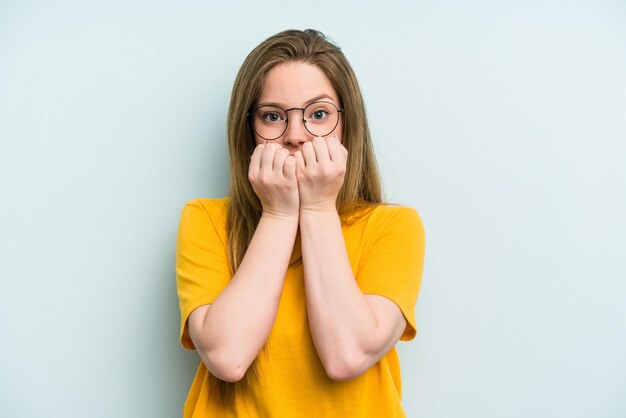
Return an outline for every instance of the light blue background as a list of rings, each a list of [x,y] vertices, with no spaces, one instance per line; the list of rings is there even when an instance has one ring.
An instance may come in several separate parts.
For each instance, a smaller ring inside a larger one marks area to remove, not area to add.
[[[388,200],[417,207],[427,229],[427,259],[417,313],[420,331],[414,342],[399,344],[404,373],[404,402],[409,417],[441,418],[560,417],[625,417],[626,409],[626,4],[622,1],[561,1],[275,2],[117,1],[99,2],[63,1],[2,1],[0,7],[0,417],[179,417],[198,359],[178,346],[178,311],[174,279],[175,236],[180,209],[187,200],[202,196],[222,196],[228,189],[224,120],[234,76],[247,53],[264,38],[286,28],[319,28],[335,39],[352,62],[363,88]]]

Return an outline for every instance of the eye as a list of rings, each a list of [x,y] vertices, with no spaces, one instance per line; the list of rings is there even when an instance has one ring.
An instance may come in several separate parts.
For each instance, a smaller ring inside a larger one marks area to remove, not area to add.
[[[329,116],[327,111],[322,109],[317,109],[312,113],[311,118],[315,120],[320,120],[325,119]]]
[[[305,109],[304,114],[306,120],[310,122],[316,123],[323,124],[329,123],[335,116],[337,112],[336,107],[332,103],[321,101],[317,102],[314,102],[308,105]]]
[[[262,119],[266,122],[278,122],[284,120],[284,119],[279,113],[275,112],[267,112],[262,115]]]

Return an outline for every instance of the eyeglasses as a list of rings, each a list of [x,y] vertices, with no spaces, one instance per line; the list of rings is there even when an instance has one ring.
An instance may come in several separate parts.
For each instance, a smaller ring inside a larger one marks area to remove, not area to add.
[[[302,119],[305,129],[311,134],[315,136],[326,136],[332,133],[338,125],[339,119],[339,113],[344,112],[344,108],[340,109],[332,103],[324,101],[317,101],[311,103],[304,108],[295,108],[284,109],[280,107],[272,105],[266,105],[260,106],[247,113],[253,129],[258,136],[266,140],[274,140],[279,138],[286,132],[289,120],[288,111],[298,110],[302,111]]]

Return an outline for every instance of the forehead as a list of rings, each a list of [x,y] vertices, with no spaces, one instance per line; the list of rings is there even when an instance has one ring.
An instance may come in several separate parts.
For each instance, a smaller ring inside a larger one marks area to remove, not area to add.
[[[339,103],[338,96],[329,79],[325,74],[318,66],[307,63],[299,62],[289,62],[276,65],[265,74],[261,93],[258,100],[258,104],[278,104],[286,107],[299,106],[303,106],[318,97],[324,95],[333,102]]]

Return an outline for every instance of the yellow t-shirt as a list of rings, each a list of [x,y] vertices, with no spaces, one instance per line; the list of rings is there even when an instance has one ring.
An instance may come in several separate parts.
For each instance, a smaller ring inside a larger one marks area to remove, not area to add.
[[[234,405],[222,406],[212,398],[208,382],[209,372],[201,361],[185,404],[184,417],[262,417],[275,418],[340,417],[379,418],[405,417],[401,402],[401,380],[398,356],[395,347],[377,363],[360,376],[344,382],[336,382],[327,377],[314,347],[308,324],[300,245],[297,239],[285,280],[276,320],[264,348],[257,359],[258,377],[246,391],[238,392]],[[380,205],[348,225],[341,226],[353,273],[362,292],[386,297],[398,305],[407,320],[407,326],[401,339],[410,341],[416,334],[414,309],[421,281],[425,241],[423,226],[415,210],[405,207]],[[182,211],[178,234],[176,270],[181,316],[180,341],[185,348],[195,349],[187,331],[187,319],[195,308],[212,302],[227,285],[231,277],[227,257],[227,240],[225,227],[227,199],[198,199],[189,202]]]

